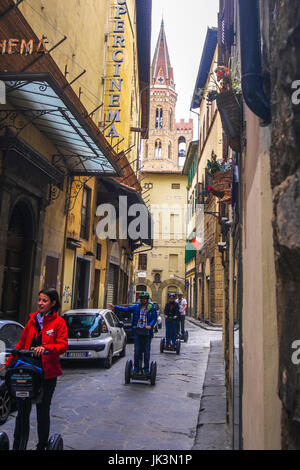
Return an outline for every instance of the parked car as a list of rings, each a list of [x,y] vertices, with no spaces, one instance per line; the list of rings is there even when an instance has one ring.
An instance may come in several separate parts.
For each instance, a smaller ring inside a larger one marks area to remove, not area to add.
[[[133,338],[132,325],[132,316],[133,314],[129,312],[123,312],[119,311],[115,313],[118,317],[120,321],[124,322],[124,328],[128,339],[132,340]],[[160,314],[159,308],[159,304],[155,303],[153,303],[157,311],[157,322],[154,326],[154,332],[158,332],[158,328],[162,328],[162,320]],[[123,304],[119,305],[125,308],[133,304]]]
[[[157,328],[160,329],[162,328],[162,319],[160,309],[160,307],[158,303],[154,302],[154,307],[156,308],[157,314]]]
[[[14,321],[4,320],[0,320],[0,369],[4,364],[10,353],[6,350],[12,349],[15,347],[19,340],[24,327],[19,323]],[[5,371],[3,371],[0,376],[0,425],[4,424],[13,408],[14,404],[11,399],[6,388],[4,380]]]
[[[119,312],[115,312],[115,314],[124,325],[124,329],[128,340],[132,340],[133,338],[132,326],[133,314],[129,312],[125,312],[117,311]],[[133,304],[122,304],[119,306],[126,307],[131,305]]]
[[[112,366],[113,357],[117,355],[121,357],[125,356],[127,339],[123,324],[114,313],[109,310],[100,309],[78,309],[64,312],[63,317],[66,321],[68,332],[68,345],[66,353],[60,356],[62,360],[79,360],[100,359],[104,366],[108,369]]]

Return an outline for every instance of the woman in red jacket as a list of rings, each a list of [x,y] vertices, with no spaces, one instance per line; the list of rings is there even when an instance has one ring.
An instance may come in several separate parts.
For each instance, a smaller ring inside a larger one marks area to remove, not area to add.
[[[60,355],[66,352],[68,342],[67,329],[64,319],[57,314],[61,307],[58,292],[54,289],[42,289],[39,293],[38,306],[39,310],[29,315],[29,320],[22,333],[16,349],[23,350],[33,349],[35,358],[44,371],[44,391],[41,403],[36,404],[37,412],[37,419],[38,439],[37,450],[45,450],[49,439],[50,423],[50,407],[52,398],[56,385],[58,376],[62,374],[59,358]],[[17,449],[21,436],[20,417],[18,412],[15,425],[13,449]],[[26,426],[29,434],[31,403],[28,407]],[[7,368],[13,357],[9,357],[5,365]],[[47,355],[42,355],[47,351]]]

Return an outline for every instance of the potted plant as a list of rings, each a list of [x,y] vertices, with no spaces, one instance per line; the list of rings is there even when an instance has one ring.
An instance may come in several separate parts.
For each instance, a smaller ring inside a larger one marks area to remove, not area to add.
[[[224,161],[217,160],[217,155],[212,150],[212,155],[211,159],[207,163],[208,172],[212,178],[212,186],[209,186],[208,189],[214,195],[221,199],[221,202],[230,202],[231,200],[232,171],[232,161]]]

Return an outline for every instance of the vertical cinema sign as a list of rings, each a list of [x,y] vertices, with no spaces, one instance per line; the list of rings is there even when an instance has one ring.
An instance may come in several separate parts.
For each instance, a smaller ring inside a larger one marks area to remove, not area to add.
[[[111,50],[113,65],[113,74],[109,82],[109,107],[108,111],[107,122],[111,124],[106,135],[107,138],[118,138],[119,134],[116,128],[116,123],[121,123],[121,106],[120,101],[121,97],[123,80],[122,79],[120,73],[124,64],[125,40],[125,20],[127,13],[127,7],[126,0],[117,0],[116,5],[114,8],[113,29],[113,42]]]

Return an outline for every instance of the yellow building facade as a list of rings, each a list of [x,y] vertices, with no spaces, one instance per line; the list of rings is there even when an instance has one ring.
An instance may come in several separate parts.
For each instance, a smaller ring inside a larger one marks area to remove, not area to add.
[[[99,220],[96,216],[97,207],[112,193],[101,185],[102,176],[109,183],[115,177],[114,195],[123,193],[119,189],[123,184],[129,195],[140,200],[140,187],[134,171],[140,146],[141,128],[147,120],[147,96],[141,104],[140,93],[150,65],[151,0],[142,6],[134,1],[92,1],[79,2],[75,0],[43,2],[39,0],[14,6],[10,0],[5,0],[2,6],[5,17],[0,27],[7,28],[11,25],[22,25],[18,34],[28,42],[31,37],[43,40],[48,52],[40,56],[18,55],[14,62],[9,55],[0,62],[0,70],[16,75],[20,73],[31,84],[37,83],[37,74],[43,74],[42,92],[34,94],[36,108],[42,104],[37,99],[46,89],[47,107],[54,106],[50,99],[57,99],[54,90],[69,106],[63,115],[63,121],[56,120],[42,121],[34,115],[38,110],[31,111],[34,119],[17,134],[18,142],[22,138],[32,153],[38,152],[50,176],[44,182],[42,217],[36,202],[36,217],[39,223],[34,238],[38,239],[29,257],[35,264],[34,274],[27,287],[27,296],[19,310],[34,308],[36,292],[45,284],[57,288],[62,297],[63,310],[81,306],[88,307],[103,307],[107,285],[108,267],[112,258],[121,272],[129,278],[132,274],[130,266],[133,246],[125,240],[118,242],[98,238],[96,228]],[[3,261],[0,277],[7,283],[9,269]],[[109,122],[109,108],[117,111],[113,124]],[[3,212],[10,203],[2,193]],[[13,126],[2,126],[5,133],[9,127],[15,134],[16,122]],[[9,144],[7,137],[3,136],[3,148],[7,149]],[[119,137],[109,135],[112,125]],[[15,225],[25,225],[20,215]],[[17,100],[8,100],[8,104],[17,107]],[[24,265],[22,267],[22,283],[26,277]],[[10,36],[4,28],[2,37]],[[5,230],[4,258],[7,234]],[[116,258],[111,250],[120,254]],[[115,69],[114,63],[122,65]],[[124,280],[126,295],[128,287]],[[30,187],[34,199],[34,189]],[[113,77],[115,71],[119,77]]]

